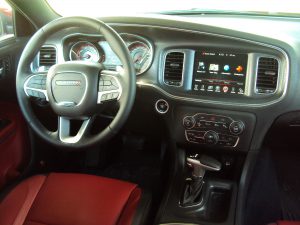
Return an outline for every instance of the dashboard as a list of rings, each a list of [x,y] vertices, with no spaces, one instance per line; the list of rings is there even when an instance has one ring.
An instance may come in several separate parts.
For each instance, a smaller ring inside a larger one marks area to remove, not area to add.
[[[161,117],[170,131],[170,135],[179,145],[196,146],[204,145],[209,148],[221,148],[237,151],[249,151],[258,149],[262,144],[265,135],[276,118],[283,113],[300,108],[300,102],[296,97],[299,91],[297,73],[297,53],[300,40],[294,38],[293,29],[288,29],[287,23],[294,28],[299,26],[296,20],[288,21],[277,19],[269,20],[265,18],[242,18],[243,22],[249,26],[238,26],[237,20],[232,17],[175,17],[146,16],[142,18],[129,17],[121,18],[99,18],[111,26],[120,34],[127,46],[135,65],[137,76],[137,100],[138,108],[148,108],[148,112],[155,113]],[[73,60],[89,60],[101,63],[109,70],[114,71],[123,66],[104,37],[89,30],[74,28],[70,28],[54,35],[49,38],[32,64],[32,72],[46,71],[51,65],[45,64],[43,60],[43,48],[52,47],[55,52],[55,63]],[[254,26],[259,22],[265,27],[271,26],[275,21],[280,24],[282,32],[268,31]]]

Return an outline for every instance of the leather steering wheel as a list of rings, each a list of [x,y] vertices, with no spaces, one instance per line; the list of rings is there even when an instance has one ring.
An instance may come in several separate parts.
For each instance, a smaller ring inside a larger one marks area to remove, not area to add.
[[[108,25],[98,20],[85,17],[63,17],[55,20],[47,24],[36,32],[28,42],[21,55],[18,66],[16,78],[16,88],[18,101],[25,118],[35,132],[41,137],[48,142],[61,147],[81,148],[106,141],[118,132],[127,119],[132,108],[134,102],[136,90],[136,78],[134,66],[128,49],[126,45],[119,35]],[[34,73],[31,68],[31,65],[40,48],[48,37],[54,33],[70,27],[84,27],[103,35],[122,63],[123,69],[118,72],[107,71],[101,63],[96,63],[80,61],[73,61],[56,64],[49,69],[47,73]],[[48,101],[51,107],[58,117],[58,128],[56,132],[51,132],[42,125],[33,112],[29,101],[30,96],[37,96]],[[109,125],[102,131],[94,136],[89,133],[94,117],[103,110],[107,104],[113,102],[119,105],[119,109],[115,117]],[[81,120],[82,124],[76,135],[71,135],[71,126],[72,120]]]

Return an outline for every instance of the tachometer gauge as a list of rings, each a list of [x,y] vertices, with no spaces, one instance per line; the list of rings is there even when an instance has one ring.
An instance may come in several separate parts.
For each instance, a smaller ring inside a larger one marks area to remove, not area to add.
[[[86,41],[81,41],[76,43],[71,47],[70,52],[70,60],[74,61],[78,60],[83,61],[100,62],[104,61],[104,53],[98,49],[95,45],[90,42]]]
[[[151,63],[152,53],[151,49],[145,44],[137,41],[132,43],[128,46],[131,56],[133,60],[137,75],[138,75],[145,72],[149,67]]]

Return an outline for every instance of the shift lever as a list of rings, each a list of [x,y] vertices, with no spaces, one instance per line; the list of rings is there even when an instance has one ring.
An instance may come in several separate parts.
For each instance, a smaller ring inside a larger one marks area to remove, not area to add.
[[[215,159],[204,155],[201,156],[200,159],[196,159],[197,155],[192,158],[187,157],[187,164],[194,169],[192,173],[193,177],[203,179],[205,174],[206,170],[211,171],[219,171],[221,168],[221,163]]]
[[[184,192],[183,196],[182,201],[181,200],[183,206],[187,206],[195,204],[201,200],[201,197],[200,199],[202,189],[204,182],[203,180],[206,170],[211,171],[220,171],[221,169],[221,163],[213,158],[203,155],[199,158],[198,157],[198,153],[197,155],[190,157],[187,158],[187,165],[191,167],[193,169],[192,174],[192,178],[188,180],[187,181]]]

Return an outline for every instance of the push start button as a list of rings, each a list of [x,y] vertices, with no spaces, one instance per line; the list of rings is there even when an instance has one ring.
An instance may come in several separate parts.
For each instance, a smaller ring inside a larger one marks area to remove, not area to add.
[[[155,108],[158,113],[163,114],[167,113],[169,109],[169,105],[166,100],[161,99],[159,100],[155,103]]]

